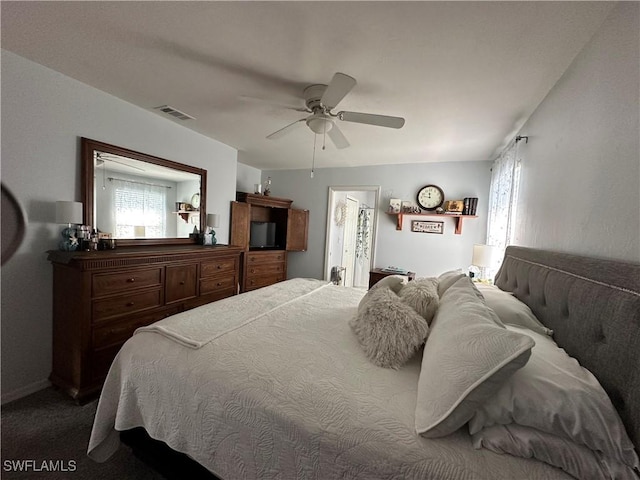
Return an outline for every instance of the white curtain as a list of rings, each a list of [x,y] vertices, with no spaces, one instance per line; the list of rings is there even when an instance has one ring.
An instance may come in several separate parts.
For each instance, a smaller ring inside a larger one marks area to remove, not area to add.
[[[521,164],[518,152],[518,142],[514,139],[493,163],[489,199],[489,206],[487,232],[487,244],[495,246],[496,250],[495,256],[496,264],[486,270],[490,278],[493,278],[503,257],[506,246],[513,242],[514,229],[516,216],[516,208]]]
[[[134,238],[138,237],[149,238],[162,238],[166,236],[166,223],[167,213],[166,209],[167,197],[167,187],[139,182],[116,179],[112,179],[115,210],[115,229],[116,238]]]

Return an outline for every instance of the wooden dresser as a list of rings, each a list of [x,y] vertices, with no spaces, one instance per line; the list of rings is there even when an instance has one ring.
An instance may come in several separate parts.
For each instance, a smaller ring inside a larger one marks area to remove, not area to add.
[[[236,192],[237,202],[231,202],[231,243],[238,246],[243,250],[240,286],[242,292],[253,290],[286,280],[287,276],[287,262],[288,252],[303,252],[307,250],[308,238],[309,210],[291,208],[293,201],[289,199],[241,192]],[[275,241],[277,247],[264,249],[251,247],[251,222],[272,222],[275,227]]]
[[[287,264],[287,251],[277,250],[279,251],[251,251],[244,254],[243,274],[244,282],[244,291],[249,291],[286,280]]]
[[[63,389],[79,402],[99,392],[112,361],[121,346],[136,329],[182,311],[237,294],[240,275],[240,260],[241,248],[230,246],[175,245],[152,247],[129,247],[106,251],[82,252],[68,252],[50,251],[48,259],[53,263],[53,366],[50,379],[53,384]]]

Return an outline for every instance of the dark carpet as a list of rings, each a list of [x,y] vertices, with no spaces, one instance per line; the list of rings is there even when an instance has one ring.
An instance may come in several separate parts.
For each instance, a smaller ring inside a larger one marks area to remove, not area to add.
[[[1,413],[1,455],[2,461],[0,472],[1,479],[82,480],[86,479],[97,480],[115,479],[126,480],[154,480],[165,479],[136,457],[127,446],[123,445],[110,459],[103,463],[98,463],[90,459],[86,454],[93,420],[98,400],[80,406],[63,393],[52,388],[48,388],[33,394],[2,406]]]

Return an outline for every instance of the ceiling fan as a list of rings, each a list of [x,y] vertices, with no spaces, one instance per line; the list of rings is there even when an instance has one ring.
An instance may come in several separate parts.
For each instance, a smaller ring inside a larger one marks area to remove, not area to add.
[[[345,111],[340,111],[336,113],[332,111],[352,89],[357,83],[354,78],[343,73],[336,72],[328,85],[316,84],[306,87],[303,93],[306,109],[301,110],[312,114],[288,125],[268,135],[267,139],[274,140],[282,137],[294,129],[303,122],[316,134],[327,134],[338,149],[349,147],[349,143],[339,128],[335,120],[373,125],[399,129],[405,124],[405,118],[374,114]]]

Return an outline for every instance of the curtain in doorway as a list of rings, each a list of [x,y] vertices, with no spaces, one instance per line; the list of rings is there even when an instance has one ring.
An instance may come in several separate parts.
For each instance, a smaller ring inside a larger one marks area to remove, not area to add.
[[[359,213],[358,218],[356,238],[356,257],[361,264],[365,260],[369,260],[371,240],[371,209],[367,208],[362,208]]]

